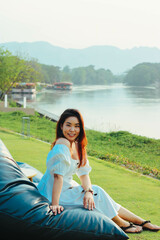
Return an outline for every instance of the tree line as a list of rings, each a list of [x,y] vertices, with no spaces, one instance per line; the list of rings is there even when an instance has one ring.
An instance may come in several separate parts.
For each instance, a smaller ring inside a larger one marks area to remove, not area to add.
[[[159,87],[160,87],[160,63],[143,63],[139,64],[134,67],[129,71],[128,72],[124,78],[123,82],[127,85],[134,86],[148,86],[153,85]]]
[[[110,84],[114,82],[115,82],[115,77],[110,70],[100,69],[96,70],[93,65],[92,65],[85,67],[80,67],[72,69],[69,68],[69,66],[65,66],[61,71],[59,67],[44,65],[45,64],[40,64],[42,69],[43,75],[43,82],[49,83],[51,84],[55,82],[71,82],[75,85],[97,85]]]

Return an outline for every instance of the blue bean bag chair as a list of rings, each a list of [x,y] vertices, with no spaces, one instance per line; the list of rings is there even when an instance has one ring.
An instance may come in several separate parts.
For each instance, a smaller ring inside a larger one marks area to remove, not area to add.
[[[37,189],[36,185],[42,176],[43,175],[39,172],[32,182],[24,175],[20,168],[23,164],[23,167],[33,168],[27,164],[21,163],[17,164],[1,140],[0,141],[0,227],[1,239],[6,239],[11,236],[12,238],[19,239],[33,239],[56,240],[63,240],[67,239],[72,240],[93,240],[97,239],[104,240],[121,240],[128,239],[128,236],[112,221],[95,209],[94,211],[89,211],[81,206],[64,206],[65,208],[61,214],[54,216],[49,207],[50,203],[46,198],[41,195]]]

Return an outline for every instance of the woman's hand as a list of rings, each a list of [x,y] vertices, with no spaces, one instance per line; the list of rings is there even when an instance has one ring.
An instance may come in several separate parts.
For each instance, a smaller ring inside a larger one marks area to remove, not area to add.
[[[57,215],[57,212],[59,214],[64,210],[63,206],[57,205],[51,205],[50,208],[54,214],[55,215]]]
[[[94,207],[95,209],[95,202],[94,204],[93,194],[90,192],[86,192],[84,196],[83,201],[84,208],[87,208],[87,205],[89,210],[93,210]]]

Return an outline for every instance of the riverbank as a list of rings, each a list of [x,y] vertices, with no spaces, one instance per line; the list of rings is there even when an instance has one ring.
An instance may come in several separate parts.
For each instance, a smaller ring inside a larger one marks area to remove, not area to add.
[[[155,178],[160,179],[160,140],[157,140],[136,135],[123,131],[104,133],[96,131],[90,130],[86,130],[88,141],[87,151],[89,155],[100,159],[104,161],[111,162],[129,169]],[[35,116],[30,116],[30,135],[35,138],[45,141],[49,143],[53,142],[55,135],[56,127],[56,123],[44,117],[40,116],[40,114],[36,113]],[[4,113],[0,112],[0,125],[1,129],[7,129],[11,130],[15,132],[22,133],[22,117],[26,115],[22,112]],[[27,134],[27,123],[24,127],[24,134]]]

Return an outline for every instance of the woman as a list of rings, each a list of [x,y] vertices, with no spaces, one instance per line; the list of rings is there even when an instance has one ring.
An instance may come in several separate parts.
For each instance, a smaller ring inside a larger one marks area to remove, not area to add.
[[[64,210],[63,205],[82,205],[90,210],[97,209],[111,219],[123,229],[127,233],[140,233],[144,229],[155,231],[160,230],[160,227],[156,226],[132,213],[114,201],[103,189],[96,185],[92,185],[89,177],[89,173],[91,170],[87,157],[86,150],[87,140],[84,128],[84,121],[79,111],[74,109],[67,109],[62,114],[57,124],[56,133],[56,140],[52,143],[52,148],[47,157],[47,169],[38,186],[40,193],[46,197],[51,203],[50,207],[54,214],[60,214]],[[72,175],[76,173],[81,180],[81,186],[72,179]]]

